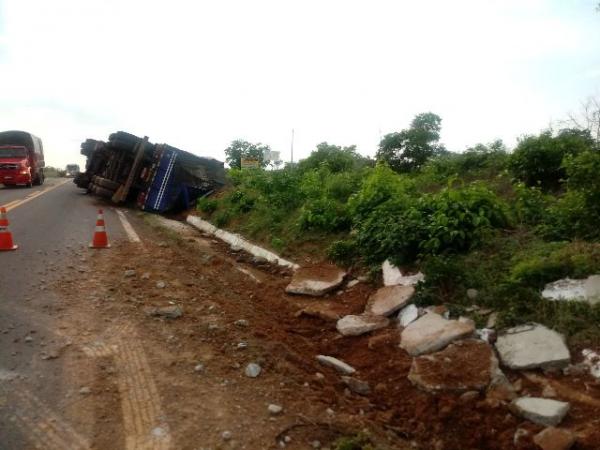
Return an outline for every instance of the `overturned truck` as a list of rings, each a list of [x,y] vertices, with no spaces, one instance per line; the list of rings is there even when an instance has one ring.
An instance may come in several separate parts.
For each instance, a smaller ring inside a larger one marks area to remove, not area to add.
[[[146,137],[142,138],[120,131],[110,135],[107,142],[88,139],[81,144],[81,154],[87,157],[86,170],[75,177],[74,181],[77,186],[97,195],[111,200],[115,203],[134,202],[140,209],[155,212],[179,211],[193,207],[197,198],[208,195],[224,185],[225,179],[224,163],[212,158],[199,157],[166,144],[151,144]]]

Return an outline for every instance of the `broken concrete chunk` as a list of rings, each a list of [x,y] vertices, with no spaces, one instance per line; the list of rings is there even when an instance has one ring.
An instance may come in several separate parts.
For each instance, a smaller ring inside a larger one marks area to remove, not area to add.
[[[584,357],[583,365],[590,369],[589,370],[590,375],[597,379],[600,379],[600,354],[597,353],[590,349],[585,349],[581,352]]]
[[[330,356],[321,355],[317,355],[316,359],[320,363],[325,366],[333,368],[339,372],[349,376],[357,371],[353,367],[338,359]]]
[[[543,430],[534,436],[533,441],[542,450],[568,450],[573,446],[576,440],[576,436],[569,430],[552,427],[548,427]]]
[[[515,327],[507,330],[498,337],[495,345],[500,357],[502,364],[512,369],[553,368],[562,368],[568,366],[570,359],[570,354],[562,335],[539,324],[532,324]]]
[[[317,296],[322,296],[329,292],[334,290],[341,285],[347,273],[335,267],[315,267],[313,268],[300,268],[294,274],[291,282],[286,288],[286,293]]]
[[[347,284],[347,288],[351,288],[359,284],[361,281],[357,279],[351,279]]]
[[[561,300],[572,301],[586,301],[593,304],[600,302],[600,275],[592,275],[585,279],[576,279],[564,278],[551,283],[546,284],[541,294],[545,299],[557,301]]]
[[[353,377],[345,376],[340,377],[344,383],[351,391],[360,395],[368,395],[370,392],[370,388],[369,383],[366,382]]]
[[[448,320],[434,313],[429,313],[410,324],[402,331],[400,347],[407,351],[411,356],[417,356],[422,354],[434,352],[443,348],[453,341],[472,335],[475,329],[471,323],[463,323],[453,320]]]
[[[178,318],[182,316],[183,312],[182,308],[176,305],[171,306],[160,307],[150,308],[146,308],[146,314],[150,316],[157,316],[172,319]]]
[[[414,287],[397,285],[398,286],[388,286],[378,289],[369,299],[365,311],[366,314],[388,316],[394,313],[403,307],[409,302],[415,291]]]
[[[365,315],[347,315],[337,321],[336,328],[343,336],[357,336],[379,329],[383,328],[389,325],[389,319],[383,316]]]
[[[569,410],[571,404],[551,399],[532,397],[521,397],[512,401],[511,406],[511,410],[516,414],[539,425],[550,426],[556,426],[561,422]]]
[[[404,276],[398,267],[394,265],[387,259],[382,265],[382,270],[383,276],[384,286],[393,286],[395,285],[412,286],[416,285],[419,282],[424,280],[424,275],[420,272],[416,273],[418,274]]]
[[[335,321],[339,320],[341,316],[341,312],[335,311],[340,307],[336,308],[333,304],[324,302],[320,302],[311,304],[301,310],[296,314],[297,316],[304,315],[315,317],[328,321]]]
[[[481,341],[470,339],[451,344],[445,349],[439,352],[414,358],[407,378],[414,384],[429,392],[450,391],[459,392],[484,390],[489,384],[498,365],[491,346]]]
[[[410,304],[402,309],[399,313],[397,317],[398,317],[398,322],[399,326],[405,327],[419,318],[419,311],[418,307],[413,304]]]

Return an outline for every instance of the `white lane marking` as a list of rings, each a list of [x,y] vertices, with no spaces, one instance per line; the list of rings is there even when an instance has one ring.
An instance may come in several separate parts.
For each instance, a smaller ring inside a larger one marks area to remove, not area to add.
[[[127,235],[130,242],[136,242],[140,244],[141,240],[138,235],[135,231],[123,212],[117,209],[116,212]]]

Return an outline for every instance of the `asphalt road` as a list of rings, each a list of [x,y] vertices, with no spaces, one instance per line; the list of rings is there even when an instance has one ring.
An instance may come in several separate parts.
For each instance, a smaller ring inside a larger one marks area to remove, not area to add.
[[[0,251],[0,406],[7,402],[7,392],[1,391],[15,385],[7,381],[17,379],[27,385],[31,394],[49,404],[55,403],[64,393],[62,366],[57,360],[42,359],[43,353],[61,340],[56,324],[56,315],[51,312],[57,297],[49,286],[68,267],[84,265],[93,254],[87,247],[92,238],[98,208],[104,206],[95,198],[87,195],[69,180],[59,179],[50,179],[42,186],[31,188],[0,188],[0,205],[9,205],[8,217],[13,240],[19,247],[16,251]],[[23,436],[19,436],[11,422],[11,418],[0,409],[0,450],[27,448]],[[105,218],[110,240],[128,239],[113,207],[104,207]]]

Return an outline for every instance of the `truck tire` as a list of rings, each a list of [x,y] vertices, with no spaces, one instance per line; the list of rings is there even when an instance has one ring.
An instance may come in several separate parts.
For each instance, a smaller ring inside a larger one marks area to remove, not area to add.
[[[113,191],[111,191],[102,187],[97,186],[96,189],[95,193],[101,197],[109,199],[114,195]]]
[[[98,177],[95,182],[95,184],[99,185],[99,186],[109,190],[114,191],[120,186],[120,183],[110,180],[106,178]]]

